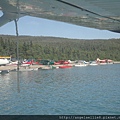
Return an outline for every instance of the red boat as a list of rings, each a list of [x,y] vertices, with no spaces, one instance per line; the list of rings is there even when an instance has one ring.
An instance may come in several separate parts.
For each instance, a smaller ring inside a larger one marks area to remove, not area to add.
[[[55,65],[64,64],[69,64],[69,62],[64,60],[59,60],[59,61],[54,63]]]
[[[64,69],[67,68],[71,68],[73,66],[67,65],[62,65],[64,66],[60,66],[58,67]]]

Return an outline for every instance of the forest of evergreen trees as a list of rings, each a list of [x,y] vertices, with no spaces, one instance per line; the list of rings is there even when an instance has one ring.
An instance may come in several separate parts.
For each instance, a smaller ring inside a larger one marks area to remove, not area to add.
[[[74,60],[85,60],[87,61],[96,60],[96,58],[105,59],[105,58],[114,60],[115,61],[120,61],[120,39],[99,40],[85,40],[71,39],[63,38],[47,37],[43,37],[21,36],[17,37],[15,36],[5,35],[1,35],[0,38],[0,56],[10,56],[10,55],[14,58],[16,58],[16,45],[18,39],[19,43],[19,58],[22,59],[43,59],[60,60],[69,60],[67,59]]]

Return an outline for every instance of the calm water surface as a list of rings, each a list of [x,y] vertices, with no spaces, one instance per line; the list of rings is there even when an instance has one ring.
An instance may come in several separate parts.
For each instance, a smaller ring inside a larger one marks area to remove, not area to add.
[[[20,94],[17,90],[17,76],[16,72],[10,72],[9,74],[5,75],[0,75],[0,114],[3,115],[59,115],[113,115],[120,115],[120,64],[115,64],[111,65],[95,66],[79,67],[75,67],[68,69],[41,70],[36,71],[20,72]]]

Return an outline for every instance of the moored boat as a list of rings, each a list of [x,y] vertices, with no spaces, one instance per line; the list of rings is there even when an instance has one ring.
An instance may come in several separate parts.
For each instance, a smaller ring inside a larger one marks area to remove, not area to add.
[[[0,74],[4,74],[9,73],[9,70],[0,70]]]
[[[78,67],[83,67],[88,65],[86,64],[76,64],[73,66]]]
[[[99,64],[95,61],[91,61],[89,65],[94,66],[98,65]]]
[[[71,68],[73,66],[69,65],[63,65],[61,66],[58,67],[64,69],[67,68]]]

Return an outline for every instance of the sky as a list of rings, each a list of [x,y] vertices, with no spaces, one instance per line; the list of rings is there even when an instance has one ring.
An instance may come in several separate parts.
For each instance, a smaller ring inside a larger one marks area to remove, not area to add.
[[[120,34],[118,33],[111,32],[106,30],[101,30],[90,28],[74,25],[62,22],[58,22],[56,21],[50,20],[39,18],[27,16],[23,17],[18,20],[18,29],[19,35],[23,35],[38,36],[45,36],[60,37],[64,38],[79,39],[107,39],[116,38],[120,38]],[[1,27],[0,28],[0,34],[9,35],[16,35],[15,27],[15,23],[13,21],[11,22],[10,22]],[[1,11],[0,13],[0,17],[2,15]]]

